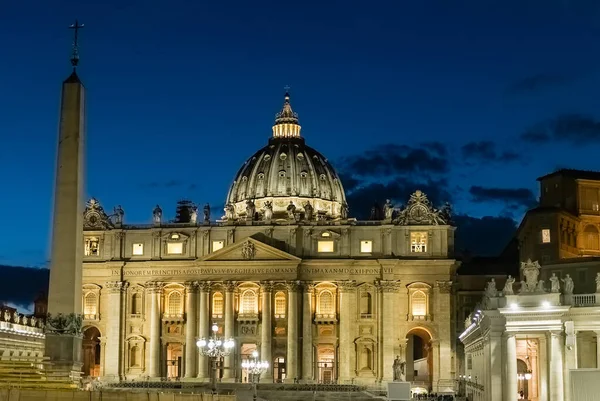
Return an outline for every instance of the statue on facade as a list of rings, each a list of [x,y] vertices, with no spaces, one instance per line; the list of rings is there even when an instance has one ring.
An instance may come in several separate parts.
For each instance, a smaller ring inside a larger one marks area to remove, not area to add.
[[[386,202],[383,207],[384,215],[386,220],[391,220],[393,217],[394,210],[394,206],[391,201],[390,199],[386,199]]]
[[[559,278],[554,274],[556,273],[552,273],[552,275],[549,280],[551,283],[551,292],[554,293],[559,293],[560,291],[560,282]]]
[[[503,290],[503,294],[506,295],[514,295],[513,285],[515,282],[515,278],[514,278],[510,275],[509,275],[504,286]]]
[[[159,205],[156,205],[156,206],[153,211],[153,220],[154,224],[160,224],[162,220],[162,210]]]
[[[115,222],[115,224],[122,224],[124,219],[124,211],[121,206],[122,205],[118,205],[118,206],[114,208]]]
[[[536,287],[536,292],[546,292],[544,284],[544,280],[539,280]]]
[[[379,207],[376,202],[371,208],[369,220],[373,221],[378,220],[379,220]]]
[[[296,207],[292,200],[290,202],[286,209],[288,214],[288,218],[291,220],[295,220],[295,215]]]
[[[525,281],[521,279],[520,284],[519,294],[525,293],[527,290],[527,285]]]
[[[405,362],[400,359],[400,356],[397,356],[393,363],[393,381],[404,381],[405,369]]]
[[[209,223],[210,221],[210,206],[207,202],[204,206],[203,212],[204,214],[204,223]]]
[[[190,223],[195,225],[197,223],[198,215],[198,211],[197,206],[193,206],[191,209],[190,218]]]
[[[343,202],[341,206],[340,213],[340,217],[343,221],[344,220],[348,219],[348,215],[349,209],[348,204],[345,202]]]
[[[11,318],[9,310],[5,309],[4,312],[4,320],[8,322],[9,320],[10,322],[10,318]]]
[[[263,212],[264,220],[268,221],[272,219],[273,217],[273,205],[271,201],[265,201],[264,204],[263,208]]]
[[[563,279],[562,280],[564,284],[564,293],[567,294],[573,294],[574,288],[574,284],[573,280],[570,276],[569,274],[566,274],[565,278]]]
[[[227,203],[225,206],[224,210],[225,212],[225,216],[224,216],[226,220],[233,220],[235,211],[234,212],[234,207],[231,203]]]
[[[247,200],[246,203],[246,219],[253,221],[255,216],[256,207],[254,201],[252,200]]]
[[[305,216],[305,220],[310,221],[313,219],[313,206],[309,203],[311,202],[307,202],[302,206],[304,206]]]
[[[534,262],[530,259],[528,259],[527,262],[521,262],[521,269],[526,281],[525,282],[526,286],[525,287],[525,292],[535,292],[537,289],[538,280],[540,269],[541,267],[537,261]]]
[[[490,278],[492,279],[487,283],[486,287],[485,292],[486,297],[492,298],[493,297],[497,297],[498,293],[495,280],[494,278]]]

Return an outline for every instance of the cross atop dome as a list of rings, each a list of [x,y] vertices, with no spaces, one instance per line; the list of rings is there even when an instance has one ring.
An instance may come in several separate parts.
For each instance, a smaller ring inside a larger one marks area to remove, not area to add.
[[[298,120],[298,114],[293,111],[290,102],[289,86],[285,87],[284,103],[281,111],[276,114],[275,124],[272,128],[274,138],[299,138],[301,127]]]

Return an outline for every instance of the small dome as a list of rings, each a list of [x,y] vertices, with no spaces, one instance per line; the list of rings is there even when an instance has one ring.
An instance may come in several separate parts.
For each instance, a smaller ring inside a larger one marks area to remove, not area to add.
[[[341,207],[346,207],[346,200],[342,184],[336,171],[322,154],[306,145],[304,140],[300,135],[300,128],[297,114],[292,111],[287,92],[282,111],[277,114],[272,137],[267,145],[247,160],[238,172],[229,191],[226,203],[232,205],[236,216],[246,216],[246,201],[254,201],[257,213],[262,210],[266,202],[272,202],[274,219],[287,217],[288,206],[293,203],[297,211],[303,212],[306,204],[310,204],[316,218],[336,219],[343,215]]]

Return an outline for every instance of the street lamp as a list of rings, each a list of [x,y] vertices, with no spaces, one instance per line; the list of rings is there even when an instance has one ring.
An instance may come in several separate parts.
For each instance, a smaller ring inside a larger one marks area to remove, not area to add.
[[[212,334],[210,338],[200,338],[196,344],[201,354],[210,358],[211,362],[212,375],[211,380],[212,386],[211,390],[212,394],[217,394],[216,382],[217,366],[217,361],[230,354],[234,347],[234,342],[233,338],[227,339],[217,337],[218,327],[214,322],[212,328]]]
[[[242,362],[242,368],[246,370],[249,375],[251,375],[251,380],[253,388],[253,401],[257,401],[257,386],[256,377],[258,377],[267,370],[269,366],[269,362],[259,360],[258,358],[259,354],[256,350],[252,352],[252,358]]]

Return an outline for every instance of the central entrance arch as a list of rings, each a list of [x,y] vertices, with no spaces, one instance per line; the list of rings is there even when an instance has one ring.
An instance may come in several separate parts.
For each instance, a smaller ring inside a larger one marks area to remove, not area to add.
[[[406,380],[420,385],[429,391],[432,387],[433,356],[431,344],[432,336],[428,329],[417,327],[410,330],[406,336],[407,341],[406,352]]]
[[[83,330],[83,339],[82,343],[83,351],[83,364],[82,371],[84,377],[100,377],[101,355],[101,347],[100,340],[101,334],[98,328],[91,326]]]

